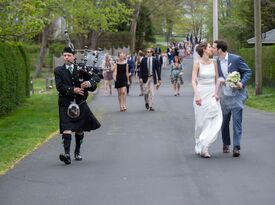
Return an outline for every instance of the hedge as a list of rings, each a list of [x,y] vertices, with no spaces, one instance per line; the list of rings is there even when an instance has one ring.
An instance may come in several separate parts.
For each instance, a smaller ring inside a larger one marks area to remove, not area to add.
[[[275,85],[275,57],[274,59],[275,53],[275,46],[263,46],[262,49],[262,73],[263,85],[267,86],[271,86],[274,87]],[[253,48],[243,48],[238,51],[239,55],[243,57],[243,58],[253,71],[253,75],[251,78],[251,82],[255,83],[255,49]]]
[[[12,44],[0,43],[0,86],[0,117],[10,112],[17,106],[22,103],[29,94],[29,89],[30,63],[26,54],[25,50],[22,45],[16,44]]]

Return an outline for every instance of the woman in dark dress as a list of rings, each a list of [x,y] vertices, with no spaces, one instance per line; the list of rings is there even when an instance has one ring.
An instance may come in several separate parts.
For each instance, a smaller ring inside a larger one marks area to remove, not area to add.
[[[125,54],[121,52],[121,53],[118,54],[118,60],[116,64],[114,66],[114,72],[115,88],[117,88],[118,93],[118,97],[120,109],[121,113],[122,112],[127,110],[126,105],[126,87],[129,83],[129,76],[128,65],[125,58]]]

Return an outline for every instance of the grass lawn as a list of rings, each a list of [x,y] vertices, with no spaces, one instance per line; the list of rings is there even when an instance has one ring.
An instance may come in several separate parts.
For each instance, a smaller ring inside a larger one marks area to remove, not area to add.
[[[269,112],[274,112],[275,114],[275,108],[274,104],[275,100],[275,89],[273,88],[263,88],[263,94],[258,96],[255,95],[255,88],[251,86],[248,86],[248,93],[249,97],[246,103],[247,106],[255,108],[261,110]]]
[[[0,154],[1,158],[0,163],[0,175],[2,175],[27,155],[36,149],[40,145],[47,141],[59,131],[59,119],[57,99],[57,93],[55,86],[47,92],[45,92],[45,79],[43,78],[34,80],[34,95],[27,99],[26,102],[19,107],[13,112],[6,116],[0,118]],[[90,94],[88,101],[92,101],[92,97]]]
[[[57,97],[57,93],[55,89],[53,89],[46,93],[43,89],[45,83],[45,79],[39,79],[34,82],[34,86],[35,94],[26,100],[26,102],[19,107],[13,112],[7,116],[1,117],[0,120],[0,154],[1,158],[0,163],[0,175],[4,173],[16,163],[26,155],[34,150],[38,146],[45,141],[50,138],[50,136],[58,130],[58,114]]]

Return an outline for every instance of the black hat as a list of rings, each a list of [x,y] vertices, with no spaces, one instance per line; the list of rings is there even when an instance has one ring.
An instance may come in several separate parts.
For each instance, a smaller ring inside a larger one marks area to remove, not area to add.
[[[69,47],[65,47],[63,51],[63,53],[67,52],[65,53],[70,53],[75,54],[75,52]]]

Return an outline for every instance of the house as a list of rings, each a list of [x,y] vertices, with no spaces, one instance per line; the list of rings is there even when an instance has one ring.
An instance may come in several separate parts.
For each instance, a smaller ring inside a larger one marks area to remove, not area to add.
[[[273,29],[264,33],[262,33],[262,44],[275,44],[275,29]],[[247,40],[248,44],[255,44],[255,37],[251,38]]]

